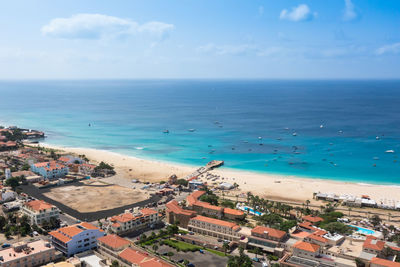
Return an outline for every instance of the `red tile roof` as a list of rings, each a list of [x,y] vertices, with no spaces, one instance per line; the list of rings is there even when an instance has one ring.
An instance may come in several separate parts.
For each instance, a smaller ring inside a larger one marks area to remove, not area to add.
[[[374,258],[371,259],[371,263],[384,267],[400,267],[400,262],[395,262],[384,259],[374,257]]]
[[[176,214],[180,214],[188,216],[193,216],[197,213],[194,211],[186,210],[180,207],[177,201],[176,200],[172,200],[166,204],[166,206],[167,212],[172,212]]]
[[[194,203],[198,201],[199,198],[207,192],[204,191],[195,191],[187,197],[187,201],[189,205],[193,205]]]
[[[66,243],[70,241],[71,240],[72,240],[71,238],[64,235],[56,230],[56,231],[49,232],[50,235],[64,243]]]
[[[243,216],[244,214],[244,212],[243,211],[229,208],[224,208],[223,212],[226,214],[228,214],[236,216]]]
[[[304,222],[302,223],[301,223],[297,226],[313,231],[317,231],[318,229],[313,226],[310,222]]]
[[[306,215],[308,216],[304,216],[303,219],[305,221],[312,222],[310,223],[315,223],[322,222],[323,220],[323,218],[316,216]]]
[[[154,214],[158,214],[156,213],[158,212],[153,209],[147,208],[143,208],[140,212],[145,216],[153,215]]]
[[[378,241],[376,237],[369,235],[363,244],[363,248],[365,248],[378,251],[382,251],[384,247],[385,243],[384,241],[379,240]]]
[[[171,265],[157,258],[154,258],[145,253],[138,251],[132,248],[126,248],[126,249],[122,251],[119,255],[121,258],[133,264],[137,265],[141,267],[173,267],[173,265]]]
[[[28,207],[36,211],[40,211],[50,209],[54,206],[42,200],[32,200],[34,201],[27,202],[24,204]]]
[[[301,250],[315,253],[315,252],[319,251],[320,247],[320,246],[316,244],[312,244],[307,242],[299,241],[293,247]]]
[[[279,230],[262,226],[258,226],[254,228],[251,231],[252,235],[254,233],[263,235],[266,234],[271,237],[279,239],[283,238],[286,234],[286,232]]]
[[[230,222],[217,219],[207,217],[198,215],[190,220],[195,220],[212,224],[217,225],[218,225],[230,228],[234,230],[238,229],[238,227],[240,228],[237,224]]]
[[[114,249],[120,249],[130,244],[130,241],[127,240],[118,236],[119,235],[111,234],[113,235],[108,235],[98,238],[98,241]]]
[[[327,243],[328,241],[327,239],[319,235],[317,235],[313,233],[309,235],[308,234],[307,238],[317,241],[321,242],[322,243]]]

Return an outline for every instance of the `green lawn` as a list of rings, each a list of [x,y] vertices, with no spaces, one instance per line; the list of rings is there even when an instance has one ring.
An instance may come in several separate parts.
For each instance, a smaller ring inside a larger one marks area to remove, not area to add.
[[[176,249],[178,249],[185,252],[188,251],[193,251],[191,252],[197,251],[204,248],[202,248],[202,247],[188,243],[181,241],[168,239],[163,241],[164,243],[165,244]],[[218,256],[225,257],[226,257],[225,253],[223,252],[207,248],[204,250],[214,254]]]

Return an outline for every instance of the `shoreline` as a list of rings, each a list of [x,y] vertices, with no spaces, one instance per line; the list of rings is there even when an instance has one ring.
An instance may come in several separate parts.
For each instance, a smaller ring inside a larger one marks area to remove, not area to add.
[[[313,201],[313,192],[334,193],[339,195],[344,194],[357,196],[368,195],[377,202],[381,199],[397,200],[397,198],[400,194],[400,186],[396,185],[386,185],[370,184],[323,179],[269,173],[262,173],[226,168],[220,168],[209,172],[226,178],[217,182],[226,182],[239,184],[239,189],[244,193],[248,192],[270,198],[299,202],[303,202],[307,200]],[[115,152],[90,148],[85,148],[67,147],[40,143],[39,145],[45,147],[65,151],[66,153],[85,154],[91,161],[98,162],[103,161],[113,165],[117,172],[118,177],[126,179],[140,179],[141,181],[156,182],[167,180],[170,175],[176,174],[180,179],[191,173],[201,166],[190,165],[154,160],[145,159],[132,156],[125,155]]]

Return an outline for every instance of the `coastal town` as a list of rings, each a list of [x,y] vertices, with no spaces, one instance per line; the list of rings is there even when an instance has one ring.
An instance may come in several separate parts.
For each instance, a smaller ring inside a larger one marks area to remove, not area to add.
[[[140,266],[144,267],[191,266],[225,266],[342,267],[400,267],[400,203],[394,199],[375,199],[361,191],[358,196],[339,192],[313,192],[306,201],[294,201],[289,198],[291,192],[279,192],[283,197],[279,199],[262,195],[246,190],[232,178],[223,177],[215,170],[225,163],[220,160],[212,160],[206,165],[186,173],[171,173],[166,177],[159,177],[158,181],[150,180],[145,174],[132,177],[122,172],[107,160],[95,161],[89,155],[72,153],[42,145],[41,141],[45,138],[45,132],[12,126],[0,128],[0,166],[1,190],[0,199],[2,206],[0,214],[0,266],[55,266],[59,267],[80,266]]]

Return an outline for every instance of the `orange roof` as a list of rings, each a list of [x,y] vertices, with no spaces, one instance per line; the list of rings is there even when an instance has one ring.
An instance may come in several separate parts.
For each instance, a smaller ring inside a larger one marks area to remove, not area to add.
[[[315,223],[323,221],[323,218],[316,216],[306,215],[308,216],[304,216],[303,219],[303,220],[313,223]]]
[[[228,208],[224,208],[224,212],[225,214],[229,214],[237,216],[241,216],[244,215],[244,212],[239,210]]]
[[[136,219],[137,218],[133,216],[132,213],[126,213],[122,214],[111,217],[111,221],[117,221],[123,223]]]
[[[190,220],[196,220],[209,223],[211,224],[218,225],[231,228],[235,230],[236,229],[241,228],[236,224],[234,223],[221,220],[207,217],[198,215]]]
[[[64,235],[57,231],[56,231],[49,232],[50,235],[64,243],[66,243],[71,240],[72,240],[72,239]]]
[[[58,231],[68,236],[72,237],[82,232],[83,232],[83,230],[79,228],[74,225],[73,226],[69,226],[58,229]]]
[[[308,235],[307,238],[312,239],[316,241],[322,242],[323,243],[327,243],[328,241],[327,239],[319,235],[317,235],[313,233],[313,234]]]
[[[195,211],[185,210],[179,206],[177,201],[176,200],[172,200],[166,204],[167,212],[172,212],[176,214],[180,214],[184,215],[191,216],[195,215],[197,213]]]
[[[111,226],[116,228],[122,226],[118,223],[113,223]]]
[[[58,161],[69,162],[71,159],[67,157],[62,157],[58,158]]]
[[[98,238],[98,242],[99,241],[106,245],[115,249],[121,248],[130,244],[130,241],[127,240],[118,236],[119,235],[111,234],[113,235],[108,235]]]
[[[189,205],[192,205],[199,200],[197,199],[199,198],[207,192],[203,191],[194,191],[192,194],[187,197],[187,201]]]
[[[193,204],[195,206],[199,206],[206,209],[215,210],[221,212],[223,211],[223,208],[221,207],[217,207],[219,206],[212,205],[206,202],[198,201]]]
[[[379,240],[378,241],[376,237],[369,235],[363,244],[363,248],[365,248],[379,251],[383,250],[385,243],[384,241]]]
[[[302,223],[301,223],[297,226],[313,231],[319,230],[317,228],[313,227],[311,223],[309,222],[304,222]]]
[[[32,200],[34,201],[26,202],[25,205],[32,209],[36,211],[40,211],[50,209],[54,206],[42,200]]]
[[[279,230],[262,226],[258,226],[254,228],[251,231],[252,235],[253,233],[260,234],[266,234],[269,236],[280,239],[284,237],[286,234],[286,232]]]
[[[315,252],[319,251],[320,247],[320,246],[316,244],[312,244],[307,242],[299,241],[293,247],[298,249],[306,251],[315,253]]]
[[[374,258],[371,259],[371,263],[376,264],[383,267],[383,266],[386,267],[400,267],[400,263],[399,262],[395,262],[384,259],[374,257]]]
[[[156,213],[158,212],[153,209],[147,208],[143,208],[140,212],[145,216],[153,215],[154,214],[158,214]]]
[[[292,236],[304,239],[305,238],[309,236],[310,234],[309,232],[301,231],[302,232],[292,233],[291,236]]]
[[[132,248],[126,248],[126,249],[122,251],[119,255],[121,258],[125,260],[141,267],[173,267],[173,265],[171,265],[156,258],[154,258],[145,253],[135,250]]]
[[[99,231],[99,228],[89,223],[85,222],[81,222],[80,225],[87,229],[91,230],[95,230],[98,229]]]

